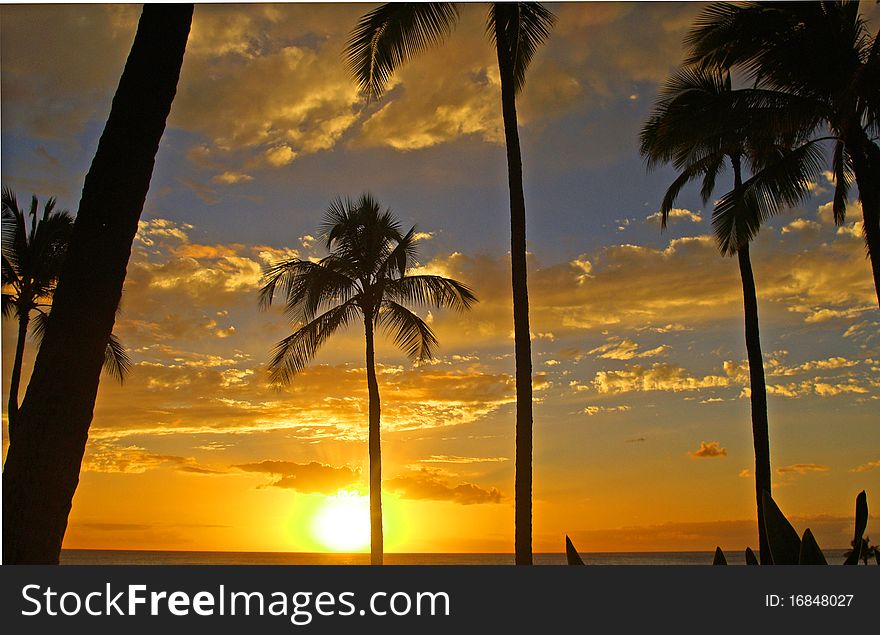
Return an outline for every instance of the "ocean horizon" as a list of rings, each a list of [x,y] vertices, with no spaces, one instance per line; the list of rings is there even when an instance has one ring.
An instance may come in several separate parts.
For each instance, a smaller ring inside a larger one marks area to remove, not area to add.
[[[104,550],[94,549],[63,549],[60,560],[60,565],[331,565],[369,565],[369,553],[248,552],[199,551]],[[586,565],[644,565],[679,566],[712,565],[714,551],[692,552],[580,552]],[[514,553],[385,553],[385,563],[389,565],[514,565]],[[561,553],[534,553],[534,564],[539,565],[566,565],[566,555]],[[729,565],[745,565],[743,552],[725,551]],[[831,549],[825,551],[829,564],[842,564],[844,551]]]

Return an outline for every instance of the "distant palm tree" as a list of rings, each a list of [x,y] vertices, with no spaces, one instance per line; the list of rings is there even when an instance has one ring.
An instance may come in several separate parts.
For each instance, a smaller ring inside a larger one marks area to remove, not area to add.
[[[355,201],[336,199],[328,208],[321,228],[330,254],[317,262],[295,258],[284,260],[266,268],[259,304],[266,310],[271,305],[276,292],[280,291],[287,311],[300,325],[292,334],[278,343],[269,366],[271,380],[277,384],[288,384],[296,374],[304,369],[331,335],[349,324],[359,315],[363,320],[366,343],[366,367],[369,402],[368,438],[370,475],[371,565],[383,564],[383,540],[381,486],[380,397],[375,367],[374,328],[382,328],[400,349],[416,362],[432,358],[437,341],[430,327],[405,305],[466,310],[477,300],[470,289],[460,282],[437,275],[407,275],[417,253],[415,226],[402,235],[400,224],[389,209],[385,209],[368,193]]]
[[[797,135],[779,124],[784,120],[778,108],[766,104],[758,92],[732,90],[730,74],[685,67],[667,81],[652,115],[641,131],[641,154],[647,158],[649,168],[662,163],[671,163],[681,172],[665,194],[661,207],[661,226],[665,229],[669,213],[681,189],[691,180],[701,180],[701,194],[704,204],[713,196],[716,178],[729,162],[733,172],[734,190],[720,200],[713,213],[713,225],[723,255],[737,255],[743,290],[746,346],[749,365],[752,428],[755,452],[755,480],[761,563],[769,563],[770,553],[763,516],[762,491],[771,492],[771,477],[766,387],[760,340],[756,289],[749,251],[749,243],[766,217],[779,211],[780,206],[793,203],[807,194],[806,177],[819,172],[819,147],[814,144],[805,145],[797,152],[787,152],[779,140],[794,143]],[[749,182],[751,195],[744,195],[743,161],[748,163],[757,176]],[[776,170],[767,169],[767,163],[777,166]]]
[[[859,554],[857,560],[860,559],[868,566],[868,558],[875,558],[880,565],[880,548],[876,545],[872,545],[869,537],[866,536],[861,539],[859,547]],[[855,539],[851,543],[851,548],[843,556],[844,560],[851,557],[855,550]]]
[[[507,154],[511,223],[511,259],[516,378],[515,543],[515,560],[517,564],[532,564],[532,373],[526,259],[526,220],[521,157],[516,108],[516,96],[523,88],[527,69],[538,47],[548,38],[555,19],[552,13],[539,3],[490,3],[487,24],[487,33],[495,45],[500,73],[502,110]],[[443,41],[453,30],[459,16],[455,3],[386,3],[364,15],[354,30],[345,52],[355,78],[368,97],[379,99],[395,70],[414,56]]]
[[[37,197],[33,195],[28,213],[19,207],[15,193],[5,188],[2,193],[2,218],[3,228],[2,251],[2,287],[10,292],[2,294],[2,312],[4,317],[15,317],[18,321],[18,336],[12,370],[7,414],[11,438],[19,406],[18,398],[26,336],[29,328],[32,312],[37,312],[34,321],[34,331],[39,340],[43,335],[51,304],[51,300],[64,259],[73,226],[73,218],[67,210],[55,211],[55,198],[48,199],[44,205],[42,215],[38,214],[39,203]],[[130,367],[130,359],[118,339],[112,334],[106,348],[104,368],[122,382]]]
[[[859,11],[859,1],[809,2],[714,4],[704,10],[686,41],[691,47],[690,61],[706,66],[739,67],[749,73],[761,87],[775,91],[777,99],[786,103],[786,117],[801,127],[806,135],[826,124],[834,141],[833,170],[836,185],[833,206],[835,221],[844,223],[848,191],[854,176],[862,206],[865,236],[877,297],[880,305],[880,148],[877,144],[880,122],[880,37],[871,35]]]

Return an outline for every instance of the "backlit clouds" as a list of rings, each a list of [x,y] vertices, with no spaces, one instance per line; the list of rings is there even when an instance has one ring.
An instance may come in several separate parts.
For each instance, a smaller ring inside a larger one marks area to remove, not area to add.
[[[730,382],[729,377],[714,375],[708,375],[701,377],[695,377],[682,367],[666,363],[655,363],[648,367],[637,364],[620,371],[599,371],[592,382],[595,389],[600,393],[618,394],[629,392],[667,391],[672,392],[690,391],[728,386]]]
[[[727,450],[721,446],[719,442],[715,441],[706,442],[701,440],[699,449],[688,454],[693,458],[719,458],[727,456]]]
[[[211,468],[199,465],[194,458],[154,453],[135,445],[121,445],[99,440],[92,440],[88,445],[82,468],[84,472],[139,474],[151,469],[166,467],[180,471],[198,474],[218,474],[223,472]]]
[[[295,490],[304,493],[334,494],[340,489],[349,488],[356,485],[361,485],[361,476],[359,470],[354,470],[346,466],[336,467],[316,462],[301,464],[285,461],[275,461],[268,460],[257,463],[235,465],[234,468],[247,472],[262,473],[278,477],[268,485],[275,487]]]
[[[390,93],[377,105],[365,107],[341,57],[350,30],[367,6],[355,4],[311,5],[197,5],[170,125],[203,137],[191,157],[204,167],[209,154],[216,184],[232,185],[259,167],[284,167],[299,157],[333,148],[348,133],[356,147],[384,146],[411,151],[471,136],[493,144],[503,142],[497,61],[485,32],[486,5],[462,5],[460,22],[449,41],[408,64],[395,76]],[[57,135],[82,127],[88,118],[103,116],[135,30],[138,13],[135,7],[110,5],[71,9],[4,9],[4,102],[45,103],[44,107],[10,110],[11,124],[22,125],[42,134]],[[558,5],[559,22],[551,40],[536,56],[526,90],[520,97],[520,120],[523,125],[550,119],[571,109],[614,96],[630,96],[633,82],[660,80],[678,54],[678,40],[695,8],[684,5],[661,8],[663,19],[636,16],[634,8],[623,5]],[[639,35],[628,37],[624,48],[617,22],[628,19]],[[64,50],[68,41],[79,41],[77,56]],[[49,31],[54,38],[39,37]]]
[[[821,473],[829,471],[828,466],[812,463],[799,463],[776,468],[776,473],[780,475],[789,474],[796,474],[801,475],[813,472],[817,472]]]
[[[384,488],[398,494],[401,498],[443,501],[449,501],[463,505],[494,503],[500,503],[502,499],[501,492],[495,488],[484,488],[471,483],[451,483],[440,471],[427,468],[412,470],[385,481]]]

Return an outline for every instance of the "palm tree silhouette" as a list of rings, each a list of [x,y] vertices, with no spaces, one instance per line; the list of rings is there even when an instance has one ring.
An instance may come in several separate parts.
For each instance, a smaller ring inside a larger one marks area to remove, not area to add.
[[[391,337],[396,345],[414,361],[430,360],[438,343],[431,328],[405,305],[466,310],[477,300],[470,289],[460,282],[437,275],[408,275],[407,271],[413,264],[418,249],[414,226],[404,234],[390,209],[383,209],[371,195],[365,193],[357,201],[334,199],[326,213],[321,227],[330,254],[317,262],[292,258],[276,263],[266,270],[259,298],[261,307],[268,310],[276,293],[280,291],[287,311],[300,325],[292,334],[278,343],[269,365],[271,381],[284,386],[304,369],[331,335],[348,325],[359,315],[363,321],[366,344],[366,366],[369,401],[369,422],[368,427],[371,545],[371,565],[383,564],[383,538],[381,484],[380,397],[375,367],[374,331],[378,326]]]
[[[664,86],[653,113],[642,129],[640,150],[650,169],[662,163],[672,163],[681,173],[666,191],[661,207],[661,227],[665,229],[669,213],[681,189],[690,181],[701,179],[701,194],[704,204],[710,199],[718,176],[729,162],[733,171],[734,190],[720,200],[713,213],[714,232],[724,255],[737,255],[743,291],[746,347],[749,366],[752,428],[755,452],[755,480],[761,563],[769,563],[770,553],[763,515],[762,491],[771,492],[771,478],[766,386],[760,340],[756,290],[749,250],[749,243],[766,217],[778,211],[781,205],[792,204],[807,194],[806,178],[819,172],[819,147],[814,144],[802,145],[797,152],[787,152],[784,146],[796,142],[797,134],[786,128],[780,110],[753,90],[732,90],[730,74],[696,68],[683,68],[671,77]],[[759,176],[750,196],[744,195],[743,168],[744,160]],[[774,171],[766,169],[767,163],[787,169]]]
[[[107,346],[120,300],[132,245],[149,186],[157,152],[177,86],[193,12],[193,4],[145,5],[111,106],[110,113],[85,180],[74,227],[53,298],[52,309],[24,398],[18,412],[19,434],[9,445],[3,471],[3,561],[10,564],[57,564],[80,471]]]
[[[551,12],[539,3],[490,3],[486,30],[496,48],[501,84],[501,100],[507,154],[511,223],[511,260],[516,376],[515,541],[515,559],[517,564],[532,564],[532,370],[528,302],[526,251],[526,221],[521,156],[516,109],[516,96],[523,88],[527,69],[538,47],[548,38],[555,18]],[[454,3],[391,3],[382,5],[363,16],[353,31],[345,52],[356,81],[368,98],[379,98],[395,70],[414,56],[443,41],[452,31],[460,15]]]
[[[15,317],[18,321],[18,334],[13,364],[7,413],[11,438],[19,408],[18,399],[25,343],[32,312],[37,311],[34,320],[34,334],[41,341],[46,326],[52,297],[63,262],[73,225],[73,218],[67,210],[55,211],[55,198],[48,199],[44,205],[42,215],[38,214],[39,200],[33,195],[28,213],[19,207],[16,195],[5,187],[2,194],[3,233],[2,252],[2,286],[11,292],[2,294],[2,312],[4,317]],[[131,361],[118,338],[111,334],[105,351],[104,368],[121,383],[130,369]],[[26,214],[32,219],[28,225]]]
[[[740,67],[749,73],[761,87],[777,92],[775,98],[786,105],[786,117],[806,134],[817,132],[823,124],[828,126],[835,144],[832,164],[835,181],[833,208],[836,222],[841,225],[845,219],[845,205],[854,176],[862,206],[865,237],[876,291],[880,305],[880,149],[876,142],[880,128],[880,38],[871,36],[859,12],[859,1],[834,2],[714,4],[704,10],[686,41],[691,47],[691,62],[707,66]]]

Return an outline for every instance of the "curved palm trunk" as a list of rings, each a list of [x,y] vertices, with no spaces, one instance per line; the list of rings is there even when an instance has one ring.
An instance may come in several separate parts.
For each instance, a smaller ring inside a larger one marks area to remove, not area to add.
[[[760,340],[756,288],[750,259],[748,242],[737,251],[743,291],[745,330],[745,337],[749,367],[752,429],[755,455],[755,478],[760,560],[761,564],[772,564],[764,517],[762,498],[763,491],[771,494],[771,477],[766,385]],[[734,171],[735,188],[742,187],[741,166],[739,157],[733,156],[732,160]]]
[[[880,150],[868,137],[860,127],[853,136],[857,138],[848,144],[847,150],[853,160],[853,169],[859,192],[859,197],[862,205],[864,228],[867,250],[872,269],[873,279],[878,300],[878,306],[880,306]]]
[[[750,378],[752,427],[755,456],[755,478],[758,519],[760,556],[761,564],[771,564],[769,546],[764,519],[762,500],[762,491],[771,492],[771,477],[766,385],[760,341],[756,291],[749,253],[749,248],[747,244],[738,251],[738,258],[743,290],[745,325],[745,335]]]
[[[112,104],[111,111],[84,185],[78,213],[44,337],[18,418],[19,432],[9,448],[3,474],[3,562],[57,564],[91,422],[105,349],[112,330],[134,237],[151,178],[155,157],[175,93],[192,16],[193,5],[147,5],[143,9],[134,42]]]
[[[16,350],[11,375],[11,380],[7,414],[8,416],[8,426],[10,443],[15,430],[19,404],[18,397],[26,338],[29,321],[29,314],[25,313],[19,317],[18,337],[16,345]]]
[[[521,157],[516,110],[513,65],[502,52],[510,48],[502,41],[503,33],[499,29],[497,50],[501,84],[502,108],[507,153],[511,224],[511,258],[515,351],[516,410],[515,459],[515,562],[519,565],[532,565],[532,427],[533,423],[532,404],[532,376],[526,260],[526,220]]]
[[[371,565],[383,565],[382,487],[381,470],[380,421],[380,398],[375,367],[374,340],[374,328],[372,316],[367,315],[364,319],[366,342],[366,366],[369,400],[368,446],[369,452],[370,521],[371,539]]]

